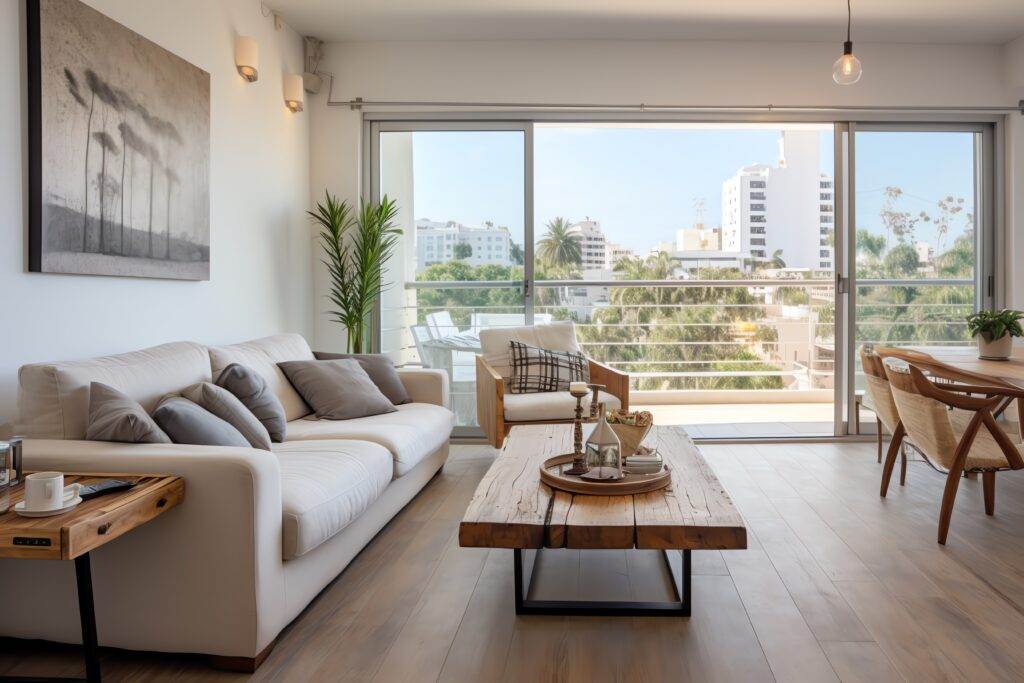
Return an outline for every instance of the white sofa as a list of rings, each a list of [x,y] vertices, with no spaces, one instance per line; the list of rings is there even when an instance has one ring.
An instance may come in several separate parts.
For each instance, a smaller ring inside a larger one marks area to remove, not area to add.
[[[185,500],[179,507],[93,553],[92,562],[99,644],[135,650],[210,654],[257,666],[280,632],[428,482],[446,461],[452,424],[446,375],[437,369],[398,370],[413,403],[399,406],[397,412],[347,421],[317,420],[275,365],[281,361],[314,358],[309,346],[300,335],[279,335],[232,346],[208,347],[189,342],[176,342],[126,354],[82,361],[27,365],[19,371],[20,432],[25,436],[25,467],[37,470],[170,473],[185,478]],[[269,452],[254,449],[163,444],[120,444],[84,441],[90,381],[102,381],[123,391],[151,410],[160,397],[199,381],[211,381],[232,361],[259,370],[281,400],[289,419],[286,440]],[[0,560],[0,635],[81,643],[72,566],[66,562]]]

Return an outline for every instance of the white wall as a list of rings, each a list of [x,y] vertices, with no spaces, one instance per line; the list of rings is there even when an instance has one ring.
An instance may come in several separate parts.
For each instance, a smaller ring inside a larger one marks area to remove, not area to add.
[[[863,80],[852,88],[834,85],[830,66],[842,49],[839,43],[789,43],[552,41],[466,42],[341,43],[327,45],[323,70],[335,73],[334,100],[372,99],[695,104],[722,105],[761,104],[818,105],[978,105],[1015,104],[1018,98],[1007,83],[1013,77],[1024,90],[1024,61],[1011,71],[1005,66],[1012,53],[998,46],[859,44],[855,48],[865,68]],[[315,144],[311,150],[311,184],[315,198],[326,187],[349,201],[358,198],[360,173],[360,113],[345,107],[324,107],[325,92],[308,102]],[[1008,179],[1007,196],[1024,195],[1024,133],[1017,121],[1006,161],[1017,169]],[[336,326],[318,314],[316,324],[316,342],[323,347],[338,346],[343,337]],[[1024,206],[1006,214],[1016,217],[1017,232],[1024,231]],[[1024,305],[1024,280],[1015,282],[1017,305]],[[318,269],[316,281],[318,301],[325,291],[323,275]],[[1024,262],[1024,245],[1018,237],[1015,260]],[[1024,44],[1011,55],[1024,60]]]
[[[313,321],[311,229],[305,215],[309,198],[309,115],[292,115],[283,105],[282,74],[302,70],[302,39],[288,28],[275,32],[272,19],[262,16],[257,0],[88,0],[90,5],[211,74],[211,278],[207,283],[27,273],[27,209],[24,8],[19,0],[0,0],[0,174],[0,350],[0,436],[15,417],[16,368],[26,362],[77,358],[129,350],[174,340],[190,339],[208,343],[230,342],[283,331],[312,332]],[[234,69],[233,46],[235,33],[254,36],[260,45],[260,80],[247,85]]]

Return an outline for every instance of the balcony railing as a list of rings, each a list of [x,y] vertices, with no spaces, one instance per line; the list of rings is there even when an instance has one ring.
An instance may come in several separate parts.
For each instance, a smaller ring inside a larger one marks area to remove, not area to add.
[[[835,291],[832,279],[766,279],[757,277],[742,280],[536,281],[531,316],[538,321],[572,320],[580,343],[588,356],[629,373],[638,404],[648,395],[659,402],[695,402],[694,392],[734,392],[748,402],[759,393],[768,396],[783,392],[804,392],[808,401],[831,401],[835,367],[834,318]],[[475,376],[473,338],[484,328],[523,325],[527,320],[522,281],[406,282],[402,304],[381,310],[382,349],[402,364],[422,364],[444,367],[450,374],[460,424],[475,423]],[[974,283],[969,280],[873,280],[857,282],[855,341],[895,345],[949,345],[970,343],[964,317],[973,310]],[[443,338],[457,336],[457,342],[447,343]]]

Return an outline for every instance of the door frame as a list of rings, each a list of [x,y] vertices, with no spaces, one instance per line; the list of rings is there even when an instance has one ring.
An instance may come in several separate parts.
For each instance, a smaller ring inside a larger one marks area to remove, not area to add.
[[[610,113],[539,112],[524,117],[524,112],[482,112],[448,111],[426,112],[362,111],[361,197],[366,201],[379,201],[379,136],[381,132],[521,130],[524,134],[524,275],[523,283],[525,321],[532,324],[534,312],[534,124],[547,122],[640,123],[671,122],[694,123],[820,123],[834,126],[833,216],[834,236],[833,266],[835,277],[834,439],[859,437],[856,394],[856,281],[856,132],[861,131],[901,130],[922,131],[970,131],[980,133],[981,142],[975,146],[976,181],[975,201],[981,221],[976,237],[976,307],[1000,305],[1005,298],[1004,265],[995,255],[999,245],[1005,244],[1002,165],[1005,116],[938,112],[928,118],[917,114],[880,113],[874,116],[859,110],[823,114],[721,114],[709,119],[707,114],[654,114],[643,116]],[[380,351],[380,310],[379,301],[372,319],[372,349]]]

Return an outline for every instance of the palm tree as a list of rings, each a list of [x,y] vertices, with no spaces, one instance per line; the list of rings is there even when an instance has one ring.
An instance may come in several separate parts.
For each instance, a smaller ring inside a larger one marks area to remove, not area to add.
[[[557,217],[546,224],[547,231],[539,244],[538,254],[543,261],[555,268],[568,268],[575,265],[582,265],[582,252],[580,244],[581,240],[579,236],[569,233],[570,223],[566,218]]]
[[[91,140],[91,127],[95,97],[95,92],[91,95],[90,105],[86,104],[81,92],[77,79],[69,69],[65,68],[64,73],[67,88],[74,99],[80,106],[89,110],[87,122],[87,129],[85,167],[85,189],[83,211],[82,252],[86,250],[88,211],[88,164],[89,148]]]
[[[112,154],[116,154],[120,151],[112,137],[104,131],[97,131],[93,133],[93,137],[100,146],[102,151],[101,172],[99,178],[99,192],[100,208],[99,253],[105,253],[106,249],[105,234],[105,191],[107,187],[106,166],[108,152]]]
[[[770,262],[772,268],[778,269],[782,269],[786,268],[786,264],[782,257],[783,249],[776,249],[773,253]]]
[[[169,164],[164,168],[167,183],[166,192],[166,228],[165,235],[166,241],[165,254],[164,256],[165,260],[170,258],[170,240],[171,218],[171,196],[173,185],[177,183],[179,179],[178,175],[172,169]]]

